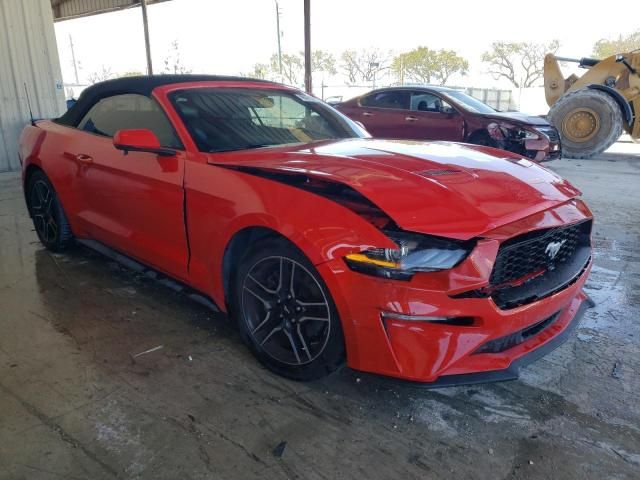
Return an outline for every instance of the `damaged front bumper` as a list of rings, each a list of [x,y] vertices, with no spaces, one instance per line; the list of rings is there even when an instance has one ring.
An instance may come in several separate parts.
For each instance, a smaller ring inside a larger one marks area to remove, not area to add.
[[[563,218],[571,218],[572,231],[589,221],[590,213],[572,205],[565,205],[534,215],[487,233],[466,260],[451,270],[417,274],[409,281],[388,280],[351,271],[340,258],[317,266],[319,272],[329,287],[341,318],[347,350],[347,365],[357,370],[393,377],[433,387],[515,379],[520,367],[537,359],[559,346],[576,326],[584,312],[592,303],[582,290],[593,262],[588,254],[584,268],[566,262],[566,269],[574,272],[570,278],[558,279],[553,275],[565,269],[555,268],[540,277],[558,288],[542,291],[514,305],[501,305],[497,293],[487,297],[468,295],[489,284],[501,243],[505,240],[524,235],[518,242],[528,248],[533,239],[543,244],[552,238],[535,231],[564,231],[567,224]],[[530,283],[513,284],[520,291],[527,291]]]
[[[554,126],[524,127],[515,125],[495,124],[490,124],[487,129],[490,136],[499,148],[519,154],[537,162],[549,161],[561,158],[561,144],[558,132]]]

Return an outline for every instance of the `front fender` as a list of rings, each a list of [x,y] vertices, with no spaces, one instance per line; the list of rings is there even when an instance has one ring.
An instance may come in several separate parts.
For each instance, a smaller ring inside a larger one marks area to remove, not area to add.
[[[224,305],[224,289],[222,261],[226,247],[236,233],[251,227],[261,227],[271,229],[289,240],[298,247],[313,264],[318,265],[371,246],[392,248],[396,245],[374,226],[352,211],[336,202],[304,190],[250,174],[206,164],[189,162],[185,175],[187,222],[191,253],[189,274],[193,284],[213,297],[218,305]]]

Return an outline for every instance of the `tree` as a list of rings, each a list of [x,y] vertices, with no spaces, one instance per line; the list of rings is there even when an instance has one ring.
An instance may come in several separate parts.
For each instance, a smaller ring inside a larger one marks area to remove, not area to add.
[[[245,75],[255,78],[274,80],[282,80],[292,85],[298,85],[304,74],[304,52],[300,52],[296,54],[282,53],[282,78],[280,78],[280,62],[277,54],[273,54],[270,59],[268,64],[258,63],[254,64],[253,70]],[[331,54],[323,50],[313,50],[311,56],[312,72],[324,72],[332,75],[336,73],[335,61],[335,57]]]
[[[391,64],[391,53],[382,51],[378,49],[369,49],[364,51],[348,50],[344,51],[341,56],[341,67],[346,75],[348,84],[355,84],[359,82],[371,82],[382,72],[390,68]]]
[[[111,68],[102,65],[100,69],[88,75],[88,83],[92,84],[104,81],[114,77],[114,75]]]
[[[283,53],[281,57],[282,67],[282,76],[284,81],[291,85],[299,85],[298,79],[300,78],[303,73],[304,67],[304,63],[299,54],[291,54]],[[277,77],[280,73],[278,54],[272,54],[270,61],[270,68],[273,74]]]
[[[170,48],[169,53],[164,60],[164,69],[162,73],[169,74],[187,74],[192,72],[192,70],[185,67],[181,59],[181,54],[179,46],[178,40],[174,40],[171,44]]]
[[[616,54],[629,52],[640,48],[640,30],[625,36],[621,35],[620,34],[616,40],[608,39],[601,39],[596,42],[593,49],[593,55],[597,58],[605,58]]]
[[[259,79],[271,79],[270,70],[270,65],[265,64],[261,63],[257,63],[253,65],[253,70],[245,74],[241,74],[242,76],[254,78]]]
[[[432,50],[425,46],[420,46],[413,50],[399,54],[393,61],[391,68],[402,83],[407,78],[416,82],[429,84],[434,80],[441,85],[445,84],[451,75],[457,73],[464,74],[468,71],[469,65],[467,60],[457,55],[456,51],[448,50]]]
[[[456,52],[452,50],[446,50],[442,49],[437,52],[435,65],[437,70],[435,73],[435,77],[440,85],[445,85],[451,75],[457,74],[466,75],[469,68],[469,63],[465,58],[458,56]]]
[[[494,42],[491,46],[491,50],[483,53],[481,60],[489,65],[489,71],[495,79],[504,78],[508,80],[517,88],[524,88],[533,86],[543,78],[544,57],[548,53],[556,53],[559,47],[559,40],[554,40],[548,44],[541,44],[521,42]]]
[[[323,50],[313,50],[311,54],[311,64],[312,72],[323,72],[329,75],[334,75],[337,73],[336,66],[336,61],[334,56],[330,53]],[[304,52],[300,52],[301,55],[304,59]]]

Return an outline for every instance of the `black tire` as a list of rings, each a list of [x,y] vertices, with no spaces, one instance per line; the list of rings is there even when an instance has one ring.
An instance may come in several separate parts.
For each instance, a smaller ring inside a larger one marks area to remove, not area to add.
[[[232,280],[231,310],[236,318],[242,338],[255,356],[266,368],[282,376],[299,381],[307,381],[323,377],[334,371],[344,363],[345,355],[344,338],[338,313],[328,289],[312,264],[295,246],[282,239],[268,239],[250,249],[242,259]]]
[[[484,146],[487,146],[495,148],[499,148],[496,141],[491,138],[487,132],[480,131],[472,134],[469,138],[468,143]]]
[[[590,158],[603,152],[618,140],[623,130],[623,118],[621,109],[614,99],[606,93],[598,90],[590,89],[580,89],[563,96],[551,107],[548,117],[549,122],[556,127],[561,137],[562,145],[562,155],[567,158],[582,159]]]
[[[74,237],[61,204],[53,186],[42,170],[38,170],[30,175],[26,189],[29,212],[33,220],[35,229],[42,244],[52,252],[61,252],[73,245]]]

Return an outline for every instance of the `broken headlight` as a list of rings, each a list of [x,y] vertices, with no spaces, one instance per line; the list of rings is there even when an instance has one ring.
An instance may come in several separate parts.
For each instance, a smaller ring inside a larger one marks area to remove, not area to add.
[[[462,241],[408,232],[384,230],[383,233],[396,244],[398,248],[373,248],[357,253],[350,254],[345,257],[345,261],[352,270],[385,278],[408,280],[417,272],[431,272],[453,268],[461,262],[473,249],[475,242],[471,241]]]
[[[521,128],[516,126],[510,125],[505,124],[500,126],[500,129],[503,134],[505,138],[515,140],[535,140],[540,138],[539,134],[533,131]]]

